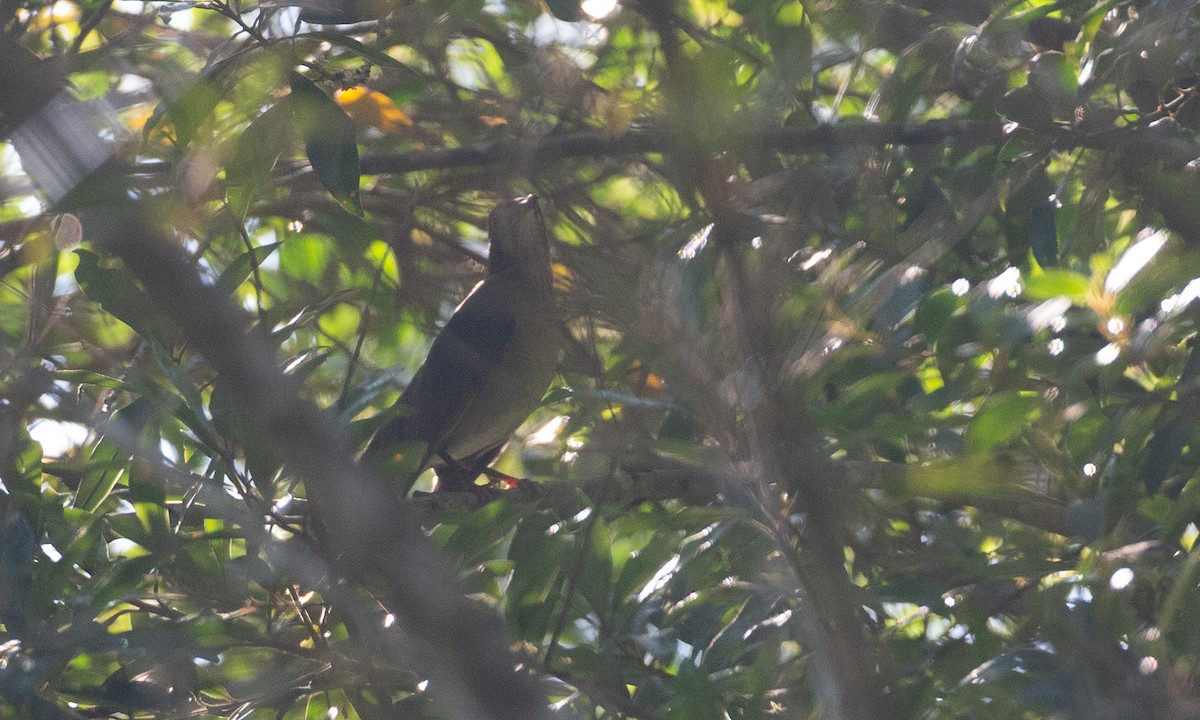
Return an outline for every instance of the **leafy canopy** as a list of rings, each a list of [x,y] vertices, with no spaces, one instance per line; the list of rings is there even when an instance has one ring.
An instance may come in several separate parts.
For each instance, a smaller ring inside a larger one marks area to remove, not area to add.
[[[1193,717],[1200,634],[1186,613],[1197,601],[1198,438],[1200,199],[1195,9],[1181,0],[735,2],[398,0],[134,3],[0,2],[0,718],[155,717],[267,718],[516,717],[744,718]],[[400,498],[351,462],[421,361],[433,334],[484,268],[486,213],[497,201],[529,192],[539,195],[553,234],[564,341],[560,379],[496,464],[533,482],[500,494]]]

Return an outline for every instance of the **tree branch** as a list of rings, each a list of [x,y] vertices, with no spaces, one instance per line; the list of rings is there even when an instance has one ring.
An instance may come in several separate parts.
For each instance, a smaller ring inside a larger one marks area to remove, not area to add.
[[[362,158],[361,166],[363,174],[400,174],[424,170],[439,170],[507,164],[538,164],[580,157],[606,157],[675,152],[677,139],[664,127],[634,128],[620,135],[592,132],[498,140],[462,147],[367,155]],[[944,144],[970,147],[1003,143],[1005,136],[1002,124],[962,120],[935,120],[922,123],[853,123],[802,128],[757,129],[730,136],[727,145],[716,150],[758,148],[787,153],[823,152],[839,146],[897,144],[913,145]]]
[[[1037,529],[1061,535],[1073,534],[1062,501],[1035,492],[1019,481],[988,483],[988,492],[980,492],[980,483],[961,483],[955,486],[932,487],[930,483],[913,482],[923,473],[938,472],[937,462],[925,465],[843,460],[824,463],[822,482],[858,492],[874,489],[883,490],[888,497],[932,502],[961,507],[974,507],[998,517],[1018,521]],[[531,509],[566,505],[581,491],[595,504],[626,506],[634,503],[679,500],[689,505],[705,505],[719,502],[721,490],[732,482],[731,478],[709,468],[657,458],[636,464],[628,464],[611,473],[572,480],[555,480],[524,484],[502,496],[528,505]],[[476,510],[495,500],[499,496],[486,493],[434,493],[415,496],[407,502],[424,524],[435,524],[443,513]],[[1008,475],[1004,468],[998,467],[997,474]],[[961,472],[950,466],[946,466],[946,472]]]

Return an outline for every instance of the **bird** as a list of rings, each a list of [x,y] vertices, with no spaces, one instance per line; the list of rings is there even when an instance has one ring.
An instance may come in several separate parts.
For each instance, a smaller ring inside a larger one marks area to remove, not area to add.
[[[475,481],[497,457],[514,432],[538,406],[557,371],[559,326],[554,299],[549,235],[536,196],[530,195],[499,203],[487,217],[489,245],[487,274],[458,306],[436,336],[426,358],[392,409],[396,416],[373,435],[361,459],[382,474],[399,472],[402,493],[406,495],[422,472],[433,467],[440,491],[467,491],[476,487]]]

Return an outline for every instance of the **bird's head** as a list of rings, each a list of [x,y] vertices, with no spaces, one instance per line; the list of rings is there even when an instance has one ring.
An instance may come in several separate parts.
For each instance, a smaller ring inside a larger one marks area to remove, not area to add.
[[[548,292],[551,281],[551,276],[548,232],[536,196],[530,195],[501,203],[492,210],[488,217],[489,253],[489,275],[513,270],[528,277],[540,286],[544,284]]]

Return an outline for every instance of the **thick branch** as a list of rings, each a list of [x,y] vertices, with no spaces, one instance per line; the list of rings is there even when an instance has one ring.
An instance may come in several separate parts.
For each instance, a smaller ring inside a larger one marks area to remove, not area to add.
[[[672,152],[676,150],[677,139],[665,128],[639,128],[617,135],[589,132],[524,139],[506,139],[457,148],[435,149],[411,152],[367,155],[362,158],[363,174],[399,174],[417,171],[492,166],[501,164],[536,165],[578,157],[597,158]],[[825,152],[841,146],[897,144],[914,145],[943,144],[970,147],[1003,143],[1004,135],[1002,124],[959,120],[936,120],[922,123],[852,123],[801,128],[779,128],[755,129],[730,136],[725,146],[710,148],[714,151],[759,148],[785,153]]]

